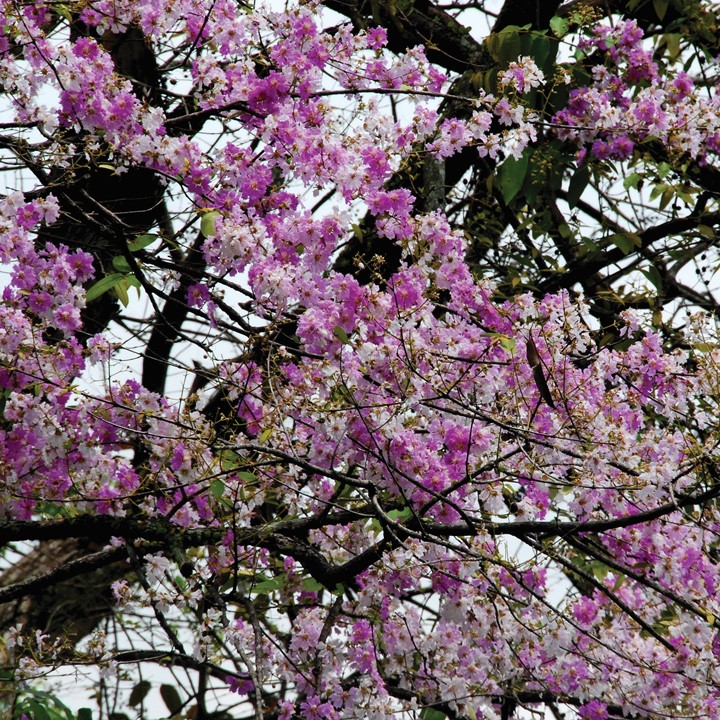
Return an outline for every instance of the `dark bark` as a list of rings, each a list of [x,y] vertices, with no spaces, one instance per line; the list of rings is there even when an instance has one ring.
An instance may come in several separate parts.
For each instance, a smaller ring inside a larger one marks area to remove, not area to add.
[[[205,268],[205,264],[202,252],[203,236],[199,233],[196,240],[179,267],[180,281],[176,289],[170,294],[163,307],[157,314],[151,334],[147,343],[143,361],[142,380],[143,386],[153,392],[164,393],[170,359],[174,345],[182,333],[182,327],[188,315],[187,293],[189,287],[200,279]]]

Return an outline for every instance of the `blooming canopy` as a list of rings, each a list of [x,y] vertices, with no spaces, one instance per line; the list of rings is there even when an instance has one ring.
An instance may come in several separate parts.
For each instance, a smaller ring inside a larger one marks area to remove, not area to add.
[[[411,6],[382,3],[366,18],[334,2],[265,7],[220,0],[38,2],[2,4],[0,73],[4,110],[0,151],[20,174],[0,199],[0,257],[8,270],[0,310],[0,536],[22,553],[8,556],[1,594],[4,668],[15,686],[54,667],[91,666],[100,674],[100,713],[143,707],[153,682],[131,674],[152,663],[187,675],[161,684],[160,694],[172,716],[283,718],[509,718],[536,711],[593,718],[720,716],[717,423],[720,376],[712,277],[698,290],[682,274],[710,250],[718,221],[716,182],[720,116],[711,62],[714,15],[705,3],[655,4],[609,14],[551,4],[551,15],[509,19],[504,9],[483,43],[438,7],[433,20]],[[31,685],[0,698],[16,715],[62,707]]]

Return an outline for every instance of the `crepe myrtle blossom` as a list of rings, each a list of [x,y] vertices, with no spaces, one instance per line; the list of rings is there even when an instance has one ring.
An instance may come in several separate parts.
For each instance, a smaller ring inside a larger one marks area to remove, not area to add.
[[[590,145],[592,154],[601,159],[628,159],[632,154],[635,144],[655,137],[669,149],[703,162],[717,153],[720,134],[720,116],[717,95],[693,92],[694,83],[685,71],[662,73],[650,50],[643,45],[643,32],[633,20],[621,20],[615,26],[598,25],[590,37],[581,41],[581,49],[600,51],[609,62],[593,67],[593,84],[572,89],[567,107],[555,114],[553,121],[559,125],[557,132],[560,138]]]
[[[20,653],[17,672],[30,676],[59,663],[117,665],[135,659],[172,663],[222,685],[238,701],[285,718],[429,717],[431,709],[450,717],[509,718],[518,700],[539,711],[546,702],[583,718],[697,716],[720,719],[720,678],[717,466],[720,351],[707,326],[693,318],[675,350],[631,310],[618,319],[617,342],[604,343],[587,320],[592,304],[573,292],[511,294],[493,278],[479,278],[471,260],[479,245],[440,209],[424,205],[424,171],[473,151],[494,167],[526,158],[545,135],[609,173],[651,139],[668,152],[706,163],[717,156],[720,130],[717,94],[659,65],[633,21],[593,24],[578,47],[591,67],[546,128],[526,98],[549,83],[531,56],[519,57],[500,72],[497,96],[477,92],[454,118],[437,99],[449,85],[420,46],[394,56],[386,50],[392,30],[341,23],[325,31],[320,3],[242,9],[232,0],[96,0],[73,6],[81,20],[68,29],[62,9],[40,0],[31,6],[6,3],[0,24],[0,70],[14,131],[27,134],[14,153],[54,153],[48,186],[67,184],[68,192],[12,191],[0,200],[0,259],[7,268],[0,307],[0,516],[12,528],[40,527],[30,539],[65,539],[77,527],[90,527],[88,544],[117,571],[106,586],[121,628],[150,617],[158,652],[134,654],[108,636],[101,658],[20,627],[5,642]],[[110,199],[82,183],[105,168],[116,179],[151,172],[167,193],[169,217],[137,234]],[[159,53],[169,106],[154,105],[135,77],[118,71],[117,37],[132,30]],[[158,314],[150,323],[128,303],[136,287]],[[381,250],[341,263],[349,238]],[[159,371],[151,364],[178,339],[202,359],[177,351]],[[407,103],[408,113],[385,113],[387,99]],[[128,337],[122,343],[111,335],[117,316]],[[41,180],[46,169],[34,161],[27,165]]]
[[[509,87],[521,94],[533,88],[538,88],[543,84],[545,80],[543,72],[538,68],[532,57],[525,56],[516,61],[511,62],[506,70],[501,71],[498,75],[499,84],[501,88]]]

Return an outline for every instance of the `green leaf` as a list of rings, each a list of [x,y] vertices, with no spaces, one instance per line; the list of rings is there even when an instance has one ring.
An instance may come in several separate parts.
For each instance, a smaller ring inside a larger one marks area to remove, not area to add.
[[[140,280],[133,274],[129,274],[124,278],[127,287],[132,286],[139,290],[142,286]],[[139,292],[138,295],[139,297]]]
[[[493,338],[493,342],[499,342],[500,346],[510,354],[515,354],[516,349],[516,345],[515,340],[511,337],[507,335],[500,333],[489,332],[488,335]]]
[[[17,717],[21,717],[24,715],[29,714],[33,720],[54,720],[46,708],[34,699],[27,699],[22,704],[22,708],[23,712]]]
[[[653,0],[653,6],[657,15],[659,20],[662,21],[664,18],[668,8],[669,4],[669,0]]]
[[[74,22],[72,14],[65,3],[62,4],[56,4],[53,9],[54,9],[56,13],[62,17],[70,23]]]
[[[79,708],[77,715],[77,720],[92,720],[92,710],[89,708]]]
[[[664,183],[656,183],[653,188],[650,194],[650,200],[654,200],[659,197],[667,190],[668,186]]]
[[[501,347],[508,353],[513,354],[516,352],[516,343],[514,339],[508,336],[500,335],[499,339]]]
[[[74,713],[56,697],[52,693],[45,691],[31,688],[21,695],[16,705],[13,717],[18,718],[24,715],[28,716],[34,720],[37,718],[40,720],[75,720]]]
[[[518,159],[511,156],[506,159],[500,168],[498,183],[504,201],[507,205],[513,200],[522,188],[528,169],[529,155],[524,152],[522,156]]]
[[[627,579],[625,575],[618,575],[614,584],[612,592],[615,593],[619,590],[624,583],[626,579]]]
[[[567,34],[569,29],[569,24],[568,19],[555,16],[550,19],[549,24],[550,28],[556,37],[560,38]]]
[[[221,450],[218,454],[220,461],[222,470],[227,471],[235,469],[238,465],[240,457],[234,450],[226,448]]]
[[[426,707],[421,710],[420,715],[421,720],[447,720],[447,714],[435,708],[430,707]]]
[[[657,170],[658,177],[661,179],[665,179],[672,169],[672,166],[666,162],[661,162],[658,167]]]
[[[116,256],[112,258],[112,264],[114,268],[120,272],[127,273],[133,272],[126,258],[123,256]]]
[[[303,581],[303,590],[310,592],[320,592],[326,588],[319,582],[313,578],[305,578]]]
[[[137,252],[147,247],[155,242],[160,237],[155,234],[144,234],[136,237],[136,239],[128,244],[128,249],[132,252]]]
[[[346,332],[341,326],[338,325],[333,328],[333,333],[338,340],[343,344],[348,344],[349,340],[348,334]]]
[[[236,474],[238,478],[247,482],[253,482],[257,481],[257,477],[254,473],[247,471],[241,471]]]
[[[633,251],[636,247],[640,245],[640,238],[636,235],[628,233],[618,233],[610,235],[607,239],[614,244],[622,251],[624,255],[627,255]]]
[[[132,689],[129,700],[129,706],[134,707],[140,705],[148,694],[151,688],[151,682],[144,680],[137,683]]]
[[[378,534],[382,533],[383,529],[382,525],[377,518],[373,518],[368,520],[365,526],[368,532],[372,532]]]
[[[646,269],[641,269],[641,271],[645,277],[649,280],[658,291],[662,291],[663,285],[662,275],[654,265],[652,265]]]
[[[129,303],[129,297],[127,291],[130,285],[130,283],[127,276],[124,276],[121,281],[116,284],[114,288],[116,294],[119,300],[125,308]]]
[[[484,82],[485,72],[481,70],[474,72],[470,79],[471,84],[474,90],[478,91],[484,87]]]
[[[638,185],[642,178],[642,176],[635,172],[633,172],[623,179],[623,188],[627,191],[631,188],[637,189]]]
[[[268,594],[282,588],[286,581],[286,575],[284,573],[276,577],[264,580],[252,586],[251,592],[257,594]]]
[[[662,312],[658,307],[653,311],[651,320],[653,327],[662,328],[663,326]]]
[[[211,493],[216,500],[219,500],[223,497],[225,489],[225,484],[222,479],[218,478],[211,482],[209,488]]]
[[[496,94],[498,91],[498,78],[499,70],[497,66],[482,73],[482,87],[487,93]]]
[[[506,28],[499,35],[501,39],[499,49],[499,61],[509,63],[517,60],[521,53],[521,44],[520,37],[517,31],[509,30]]]
[[[113,288],[125,278],[125,275],[121,273],[113,273],[102,278],[92,285],[86,292],[86,301],[90,302]]]
[[[710,239],[714,239],[716,235],[715,229],[713,227],[701,224],[697,228],[698,233]]]
[[[589,168],[585,163],[576,169],[571,178],[568,186],[567,195],[567,201],[570,208],[574,208],[577,204],[583,192],[589,183],[590,175]]]
[[[665,209],[675,196],[675,188],[670,186],[665,189],[662,195],[660,202],[660,209]]]
[[[504,63],[509,63],[517,59],[522,52],[521,41],[517,26],[508,26],[498,33],[491,33],[485,40],[489,52],[497,62]]]
[[[216,231],[216,221],[220,214],[218,211],[209,211],[203,213],[201,218],[200,229],[202,235],[207,238],[214,235]]]
[[[682,36],[678,33],[669,33],[663,36],[663,39],[668,51],[669,59],[674,62],[679,57],[681,49],[680,43]]]
[[[177,715],[183,707],[183,703],[177,690],[173,685],[165,684],[160,685],[160,694],[166,706],[172,715]]]
[[[552,60],[554,61],[556,53],[551,52],[557,49],[557,41],[544,35],[535,33],[529,36],[528,49],[528,54],[533,57],[539,69],[546,73],[551,71],[553,63],[548,61],[552,53]]]

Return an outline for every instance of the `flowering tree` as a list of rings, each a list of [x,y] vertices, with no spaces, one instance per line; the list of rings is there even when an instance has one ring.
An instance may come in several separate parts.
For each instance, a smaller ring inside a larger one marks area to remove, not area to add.
[[[497,14],[477,5],[341,0],[266,8],[227,0],[100,0],[7,2],[2,5],[0,50],[3,114],[0,139],[6,190],[0,201],[0,254],[6,272],[0,314],[0,535],[4,548],[0,606],[3,712],[35,718],[157,717],[156,690],[173,718],[512,718],[720,717],[718,409],[720,374],[713,281],[720,173],[720,101],[716,92],[717,9],[701,1],[504,3]],[[87,706],[74,714],[42,677],[50,671],[82,674]]]

